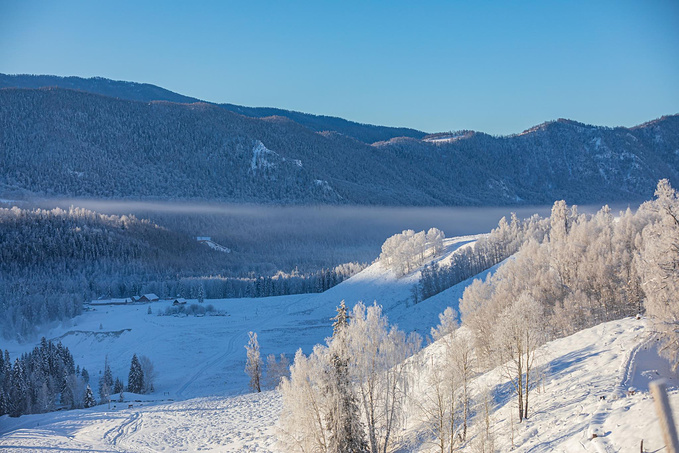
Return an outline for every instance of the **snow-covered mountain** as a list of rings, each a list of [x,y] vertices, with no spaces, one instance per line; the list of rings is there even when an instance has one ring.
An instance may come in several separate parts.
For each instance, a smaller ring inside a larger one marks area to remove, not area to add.
[[[514,136],[494,137],[482,133],[440,134],[426,138],[385,136],[386,141],[369,144],[327,123],[331,131],[321,132],[290,116],[248,117],[213,104],[133,101],[59,88],[42,89],[0,88],[0,197],[61,196],[150,199],[192,199],[285,204],[443,205],[490,205],[551,204],[556,198],[579,204],[647,199],[660,178],[679,179],[679,116],[669,116],[632,128],[604,128],[563,120],[546,123]],[[270,151],[266,165],[253,172],[253,156],[261,146]]]

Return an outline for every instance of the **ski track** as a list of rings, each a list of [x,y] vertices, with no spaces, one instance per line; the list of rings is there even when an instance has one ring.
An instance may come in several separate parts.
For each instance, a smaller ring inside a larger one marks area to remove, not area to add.
[[[104,434],[104,439],[112,445],[115,448],[120,451],[129,451],[129,449],[124,447],[123,441],[127,439],[137,432],[138,432],[142,425],[141,414],[140,412],[134,412],[120,424],[112,428]]]
[[[603,426],[612,410],[612,406],[613,402],[619,399],[627,397],[627,386],[634,374],[636,367],[635,359],[638,351],[652,341],[654,335],[646,335],[631,348],[625,354],[619,368],[617,382],[613,389],[605,398],[601,400],[592,416],[591,420],[586,432],[586,437],[595,448],[595,451],[599,453],[614,453],[621,450],[613,444],[609,437],[610,432],[606,432]]]

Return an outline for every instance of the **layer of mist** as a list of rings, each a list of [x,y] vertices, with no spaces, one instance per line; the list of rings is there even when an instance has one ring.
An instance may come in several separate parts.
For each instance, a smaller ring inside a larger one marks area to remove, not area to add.
[[[253,271],[259,274],[273,273],[279,270],[288,271],[296,268],[303,273],[348,262],[372,262],[379,254],[381,245],[387,237],[407,229],[418,231],[434,227],[443,230],[447,237],[490,232],[501,218],[515,212],[519,218],[527,218],[534,214],[548,215],[552,206],[513,207],[407,207],[325,206],[266,206],[258,205],[181,203],[115,200],[79,199],[52,199],[35,202],[37,206],[47,208],[76,206],[107,214],[128,215],[149,219],[161,226],[191,236],[210,236],[216,242],[231,249],[233,253],[229,258],[231,270]],[[582,206],[581,211],[594,212],[602,206]],[[616,212],[627,207],[618,204],[610,207]]]

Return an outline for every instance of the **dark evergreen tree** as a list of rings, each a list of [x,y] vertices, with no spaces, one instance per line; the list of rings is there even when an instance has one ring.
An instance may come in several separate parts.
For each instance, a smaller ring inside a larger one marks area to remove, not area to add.
[[[16,417],[29,412],[29,387],[23,361],[17,358],[12,369],[11,384],[9,395],[9,416]]]
[[[335,453],[364,453],[369,451],[363,424],[361,423],[358,403],[354,393],[349,375],[349,368],[350,358],[347,353],[345,329],[348,325],[348,315],[344,300],[337,309],[337,314],[333,319],[333,336],[330,348],[331,352],[331,366],[328,371],[327,382],[327,390],[330,396],[331,406],[326,418],[326,425],[329,432],[328,452]]]
[[[75,396],[72,388],[69,384],[69,374],[65,374],[62,378],[60,402],[62,406],[69,408],[75,408]]]
[[[142,393],[144,385],[144,376],[142,368],[138,358],[136,354],[134,354],[132,359],[129,373],[128,378],[128,391],[132,393]]]
[[[89,385],[87,385],[84,400],[84,407],[87,408],[94,407],[96,404],[93,393]]]
[[[102,376],[99,382],[99,393],[100,399],[102,403],[108,402],[112,393],[117,393],[114,388],[113,376],[108,362],[108,358],[106,355],[105,362],[104,371]]]
[[[341,332],[348,324],[348,315],[346,306],[344,300],[342,300],[339,307],[337,307],[337,315],[331,319],[335,322],[333,322],[333,338],[337,338],[341,333]]]
[[[123,392],[124,390],[124,384],[122,380],[118,378],[116,378],[115,381],[113,388],[113,394],[119,394]]]

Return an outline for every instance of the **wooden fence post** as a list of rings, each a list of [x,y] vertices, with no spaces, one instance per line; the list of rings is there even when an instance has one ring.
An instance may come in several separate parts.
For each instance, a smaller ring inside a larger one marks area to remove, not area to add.
[[[666,383],[663,379],[654,381],[649,384],[650,391],[654,399],[656,410],[660,423],[663,436],[668,453],[679,453],[679,442],[676,427],[673,418],[666,389]]]

